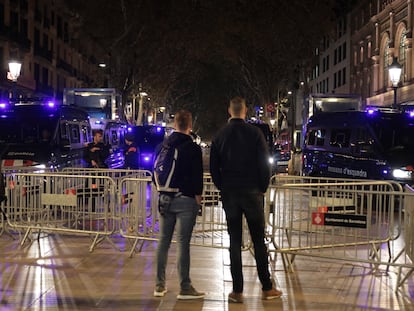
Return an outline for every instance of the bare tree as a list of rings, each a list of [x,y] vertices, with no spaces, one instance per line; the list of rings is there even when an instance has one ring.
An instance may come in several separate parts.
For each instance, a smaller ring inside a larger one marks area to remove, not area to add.
[[[84,28],[98,40],[107,46],[112,64],[112,82],[114,86],[124,91],[125,98],[132,94],[137,94],[140,83],[151,93],[151,101],[170,107],[171,111],[179,107],[186,107],[193,111],[199,129],[207,134],[225,120],[226,114],[223,107],[231,96],[238,94],[245,96],[251,104],[260,105],[276,100],[280,86],[289,83],[297,82],[299,71],[309,66],[315,45],[329,29],[334,19],[334,0],[313,1],[309,0],[276,0],[272,1],[260,0],[253,1],[241,0],[205,0],[201,1],[189,0],[174,1],[128,0],[89,1],[72,0],[67,2],[84,17]],[[224,116],[217,117],[219,111],[223,111]]]

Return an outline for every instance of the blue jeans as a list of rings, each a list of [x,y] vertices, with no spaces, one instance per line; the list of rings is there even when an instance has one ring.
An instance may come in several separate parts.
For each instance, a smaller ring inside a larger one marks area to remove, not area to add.
[[[268,251],[265,242],[265,225],[263,203],[264,198],[262,194],[256,191],[245,191],[238,190],[234,191],[221,191],[223,207],[225,211],[229,236],[230,236],[230,253],[231,273],[233,281],[233,291],[239,293],[243,292],[243,285],[242,258],[241,254],[242,242],[242,214],[246,218],[251,238],[253,243],[255,260],[259,279],[262,285],[262,290],[271,290],[272,284],[268,264]]]
[[[165,275],[168,253],[175,227],[176,227],[177,247],[177,267],[179,276],[180,286],[182,290],[190,289],[191,281],[189,274],[190,266],[190,242],[199,207],[194,198],[182,196],[173,199],[168,211],[165,212],[164,215],[160,215],[159,225],[160,227],[160,235],[157,250],[157,263],[156,286],[165,286],[166,280]]]

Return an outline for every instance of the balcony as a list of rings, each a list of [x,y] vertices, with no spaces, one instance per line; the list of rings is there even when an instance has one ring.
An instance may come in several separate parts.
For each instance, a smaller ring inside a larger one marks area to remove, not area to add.
[[[58,59],[56,63],[56,67],[65,71],[71,75],[73,75],[75,70],[74,69],[71,65],[61,59]]]

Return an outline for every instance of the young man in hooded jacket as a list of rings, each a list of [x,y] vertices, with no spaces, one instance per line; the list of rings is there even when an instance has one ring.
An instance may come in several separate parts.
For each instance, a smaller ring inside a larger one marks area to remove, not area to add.
[[[201,202],[201,197],[203,186],[203,177],[202,156],[201,147],[194,143],[190,134],[192,127],[192,116],[190,112],[185,110],[180,110],[175,114],[174,121],[175,130],[167,139],[166,143],[178,149],[178,157],[174,177],[174,182],[171,186],[179,190],[177,194],[172,198],[168,210],[164,211],[160,216],[159,224],[160,228],[160,235],[157,250],[157,261],[156,284],[154,292],[154,296],[161,297],[165,295],[167,291],[165,275],[168,253],[175,227],[176,227],[177,249],[177,266],[181,290],[177,298],[180,299],[197,299],[204,298],[204,293],[197,291],[193,286],[189,275],[190,269],[190,242],[193,229]],[[156,151],[157,153],[161,147],[160,145]]]

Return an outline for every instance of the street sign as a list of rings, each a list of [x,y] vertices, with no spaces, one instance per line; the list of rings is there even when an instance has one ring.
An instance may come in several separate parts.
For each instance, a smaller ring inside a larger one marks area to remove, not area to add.
[[[275,107],[273,103],[270,103],[266,105],[266,111],[270,113],[275,112]]]
[[[367,216],[365,215],[346,214],[336,213],[330,213],[312,212],[312,224],[315,225],[326,226],[328,225],[333,226],[350,227],[363,228],[367,228]]]

